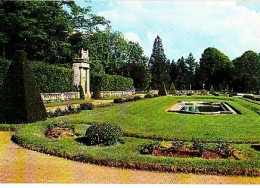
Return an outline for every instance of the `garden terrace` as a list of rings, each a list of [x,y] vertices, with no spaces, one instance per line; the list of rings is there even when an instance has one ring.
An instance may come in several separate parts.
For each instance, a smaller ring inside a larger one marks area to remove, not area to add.
[[[259,125],[259,106],[243,100],[235,98],[208,97],[195,96],[193,97],[161,97],[114,105],[106,108],[97,108],[91,111],[84,111],[80,113],[67,116],[50,119],[44,122],[39,122],[27,125],[17,131],[13,137],[15,142],[27,148],[74,160],[104,165],[119,167],[160,171],[217,174],[241,175],[260,176],[260,152],[252,147],[250,144],[259,145]],[[150,143],[152,138],[171,140],[182,140],[190,143],[194,138],[199,139],[203,142],[214,143],[220,139],[226,141],[234,149],[241,152],[244,157],[238,160],[230,159],[205,159],[196,157],[192,158],[169,157],[148,155],[142,155],[140,152],[140,145]],[[190,101],[204,101],[227,102],[241,112],[241,115],[237,114],[231,114],[226,116],[216,115],[201,116],[190,114],[178,114],[168,113],[167,110],[174,103],[181,101]],[[110,122],[120,126],[125,135],[120,144],[104,147],[88,146],[77,140],[86,134],[85,133],[91,122]],[[52,139],[47,138],[44,134],[48,125],[51,121],[57,122],[63,119],[68,121],[70,125],[74,127],[76,135],[80,135],[79,137]]]

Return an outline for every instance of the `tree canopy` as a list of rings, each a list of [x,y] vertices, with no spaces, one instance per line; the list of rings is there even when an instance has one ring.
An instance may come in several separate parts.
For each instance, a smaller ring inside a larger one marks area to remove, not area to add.
[[[229,58],[229,57],[215,48],[209,48],[205,49],[200,60],[200,62],[198,70],[199,77],[198,78],[201,85],[204,84],[206,89],[209,89],[211,85],[216,89],[221,90],[219,89],[224,89],[229,85],[232,78],[231,71],[233,66],[232,62]]]
[[[256,52],[250,51],[246,51],[243,55],[233,60],[234,66],[234,81],[233,85],[235,90],[237,91],[244,92],[256,92],[260,87],[260,56]]]

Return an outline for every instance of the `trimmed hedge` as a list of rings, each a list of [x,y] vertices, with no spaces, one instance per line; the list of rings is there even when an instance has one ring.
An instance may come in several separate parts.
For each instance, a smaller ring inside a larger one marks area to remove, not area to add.
[[[42,62],[32,62],[31,61],[30,66],[35,76],[36,81],[41,92],[59,92],[74,91],[73,76],[73,70],[69,68],[61,67],[54,65],[47,64]]]
[[[37,84],[40,91],[41,92],[59,92],[74,91],[73,76],[73,71],[72,69],[49,64],[42,62],[41,62],[34,61],[29,63],[29,65],[31,69]],[[2,57],[0,57],[0,88],[2,87],[4,78],[10,65],[11,61],[8,60]]]
[[[47,115],[40,93],[32,73],[30,68],[24,51],[17,51],[5,77],[2,88],[1,115],[3,114],[3,122],[10,123],[28,123],[46,119]]]
[[[119,75],[112,75],[104,74],[101,79],[101,90],[104,91],[121,91],[132,90],[133,88],[133,80],[131,78],[127,78]]]
[[[84,103],[80,104],[80,109],[83,110],[93,110],[94,108],[94,104],[92,103]]]

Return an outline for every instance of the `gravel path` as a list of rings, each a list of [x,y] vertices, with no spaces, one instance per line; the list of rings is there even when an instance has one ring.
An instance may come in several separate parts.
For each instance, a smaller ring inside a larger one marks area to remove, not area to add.
[[[94,104],[95,105],[97,105],[109,103],[113,102],[113,100],[90,100],[92,101],[88,101]],[[62,109],[60,110],[65,110],[67,107],[67,105],[59,105],[61,106],[47,107],[46,106],[46,110],[49,111],[54,111],[58,108]],[[71,104],[75,109],[77,107],[81,104]]]
[[[237,183],[243,184],[248,183],[260,183],[260,177],[255,178],[245,177],[236,177],[216,176],[204,175],[182,174],[157,173],[157,172],[140,171],[119,169],[75,162],[64,159],[43,154],[22,148],[14,143],[10,140],[12,133],[10,132],[0,132],[0,182],[11,183],[42,183],[46,182],[51,183],[183,183],[187,184],[192,183]]]

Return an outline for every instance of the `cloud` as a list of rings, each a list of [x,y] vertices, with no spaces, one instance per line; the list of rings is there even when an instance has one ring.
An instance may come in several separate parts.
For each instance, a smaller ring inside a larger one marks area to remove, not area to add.
[[[132,32],[128,32],[124,34],[124,36],[127,40],[140,43],[141,41],[141,40],[137,34]]]
[[[102,11],[98,13],[111,21],[113,28],[123,32],[126,37],[130,40],[134,40],[138,41],[144,49],[145,54],[150,56],[154,39],[157,35],[161,36],[166,54],[169,59],[177,59],[182,56],[187,56],[191,51],[198,60],[206,47],[215,47],[222,51],[232,59],[241,55],[244,51],[249,50],[260,51],[260,13],[245,6],[240,6],[234,1],[212,1],[208,2],[202,1],[197,1],[193,2],[189,1],[153,1],[149,2],[145,1],[111,1],[109,9]]]

